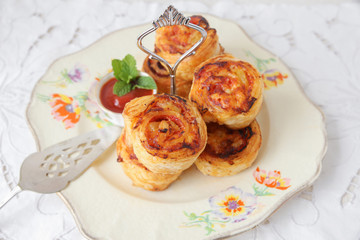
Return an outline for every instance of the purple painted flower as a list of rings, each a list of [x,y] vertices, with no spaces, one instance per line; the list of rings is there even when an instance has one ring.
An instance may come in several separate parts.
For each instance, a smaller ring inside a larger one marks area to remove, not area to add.
[[[82,77],[82,73],[81,69],[75,68],[77,69],[75,69],[71,72],[68,73],[69,78],[74,82],[80,82],[82,78],[80,77]]]
[[[62,73],[63,76],[69,83],[74,82],[72,83],[77,83],[82,81],[89,77],[89,73],[86,67],[79,64],[76,64],[72,69],[68,71],[65,69]]]
[[[239,222],[246,219],[247,216],[253,212],[256,207],[257,201],[256,196],[250,193],[244,192],[239,188],[233,186],[221,192],[217,195],[210,198],[209,201],[210,205],[214,210],[212,212],[223,219],[230,219],[234,222]]]

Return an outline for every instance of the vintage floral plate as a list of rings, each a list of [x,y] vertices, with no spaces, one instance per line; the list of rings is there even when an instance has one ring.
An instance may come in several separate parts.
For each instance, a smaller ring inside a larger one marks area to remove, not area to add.
[[[311,185],[318,176],[321,169],[321,162],[326,150],[326,138],[323,115],[306,97],[292,74],[280,60],[254,43],[237,24],[211,16],[205,15],[211,26],[217,29],[220,40],[226,51],[253,64],[261,73],[265,81],[264,102],[261,112],[257,118],[262,130],[263,142],[258,158],[252,167],[235,176],[219,178],[203,175],[193,167],[184,172],[179,179],[166,190],[161,192],[150,192],[133,186],[118,163],[114,145],[107,151],[82,175],[59,194],[71,211],[82,233],[91,239],[212,239],[236,234],[252,228],[263,221],[294,194]],[[117,31],[106,36],[84,50],[57,60],[36,85],[27,112],[27,117],[40,149],[93,129],[111,124],[104,113],[98,107],[93,96],[94,87],[99,78],[108,73],[111,67],[111,59],[124,57],[128,53],[134,55],[140,69],[145,56],[136,46],[136,37],[151,25],[147,24]],[[145,46],[152,48],[154,39],[149,36]]]

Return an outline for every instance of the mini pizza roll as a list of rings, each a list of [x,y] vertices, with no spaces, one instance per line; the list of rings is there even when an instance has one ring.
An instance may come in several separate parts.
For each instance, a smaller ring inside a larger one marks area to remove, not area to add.
[[[173,96],[165,94],[156,94],[137,98],[127,103],[123,112],[125,127],[129,140],[129,145],[132,145],[134,152],[142,164],[151,171],[155,173],[174,174],[179,173],[191,166],[205,147],[207,139],[206,125],[195,105],[189,101],[178,96]]]
[[[137,157],[134,153],[132,147],[127,146],[125,139],[126,139],[126,131],[124,130],[121,135],[116,144],[116,148],[118,157],[118,161],[122,163],[122,166],[125,173],[133,182],[134,185],[151,191],[161,191],[166,189],[173,182],[178,178],[181,173],[173,174],[161,174],[152,172],[139,162]]]
[[[259,73],[250,63],[239,60],[228,54],[224,54],[207,60],[198,66],[195,70],[193,84],[189,95],[189,99],[196,104],[203,117],[206,122],[215,122],[222,125],[223,124],[232,129],[240,129],[249,125],[255,118],[259,112],[263,101],[263,81]]]
[[[205,175],[216,176],[218,177],[234,175],[251,166],[255,160],[258,154],[261,145],[262,139],[260,128],[256,120],[254,120],[250,125],[242,129],[236,130],[230,129],[223,125],[219,125],[215,123],[208,124],[208,141],[205,149],[195,163],[198,169]]]
[[[197,50],[195,55],[190,56],[184,59],[179,65],[176,72],[176,85],[177,87],[176,94],[187,98],[192,84],[193,74],[195,67],[204,61],[212,57],[223,53],[223,49],[220,44],[216,30],[214,28],[210,28],[207,20],[201,16],[191,16],[191,23],[195,24],[203,28],[207,31],[207,38]],[[172,65],[174,65],[179,58],[196,43],[200,40],[201,36],[200,32],[194,29],[184,26],[175,25],[160,28],[156,30],[155,45],[155,53],[162,57]],[[159,89],[159,93],[169,93],[170,87],[170,78],[165,76],[165,70],[167,73],[167,69],[158,60],[150,60],[147,58],[144,63],[143,70],[153,77],[157,84]]]

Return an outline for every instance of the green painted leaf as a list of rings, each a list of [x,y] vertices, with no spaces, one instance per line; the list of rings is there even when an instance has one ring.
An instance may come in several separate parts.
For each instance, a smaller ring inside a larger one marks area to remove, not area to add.
[[[81,91],[83,92],[78,92],[76,96],[73,97],[77,100],[80,107],[84,106],[86,102],[88,99],[88,94],[89,93],[85,92]]]
[[[264,196],[273,196],[276,195],[270,192],[265,192],[261,195]]]
[[[52,97],[41,94],[37,94],[37,98],[43,102],[47,102],[48,101],[52,99],[50,98]]]
[[[191,220],[195,220],[197,217],[195,213],[190,213],[192,214],[188,215],[190,221]]]
[[[201,215],[208,214],[206,213],[211,213],[212,211],[213,210],[209,210],[202,212]]]
[[[206,225],[205,230],[207,230],[207,234],[205,235],[209,235],[213,232],[214,232],[216,231],[212,228],[208,226],[207,227]]]

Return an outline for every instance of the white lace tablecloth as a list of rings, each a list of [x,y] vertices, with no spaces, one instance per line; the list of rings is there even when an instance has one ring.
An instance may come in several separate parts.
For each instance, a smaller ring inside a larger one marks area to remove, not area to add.
[[[266,221],[252,230],[230,239],[360,239],[360,61],[360,2],[338,4],[294,5],[241,4],[231,1],[206,3],[185,1],[175,5],[180,11],[209,13],[235,21],[258,43],[280,57],[292,70],[309,98],[322,109],[326,117],[328,137],[328,151],[323,161],[323,169],[319,178],[312,187],[301,193],[286,203]],[[62,56],[82,49],[108,33],[118,29],[148,22],[158,17],[167,6],[165,3],[120,1],[110,0],[76,1],[0,0],[0,199],[14,188],[19,178],[19,169],[24,158],[36,150],[35,143],[26,121],[25,111],[30,98],[32,88],[54,60]],[[39,194],[31,192],[22,192],[0,210],[0,239],[8,240],[33,239],[85,239],[79,232],[69,211],[56,194]]]

